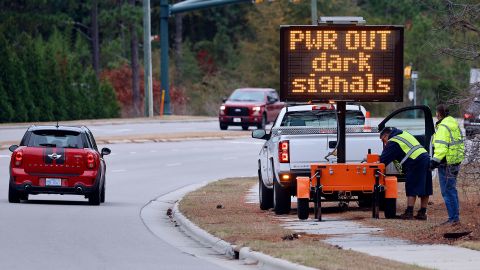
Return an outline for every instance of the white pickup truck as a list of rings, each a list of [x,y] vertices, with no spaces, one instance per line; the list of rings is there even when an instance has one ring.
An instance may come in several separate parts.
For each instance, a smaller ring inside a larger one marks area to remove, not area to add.
[[[337,112],[335,106],[330,104],[317,104],[315,105],[302,105],[283,108],[268,134],[265,130],[255,130],[251,133],[253,138],[266,140],[259,154],[258,163],[259,191],[260,209],[265,210],[273,207],[276,214],[287,214],[290,210],[291,196],[296,196],[296,176],[310,176],[310,163],[336,162],[335,150],[337,143]],[[346,105],[346,162],[362,162],[370,149],[372,153],[380,154],[383,148],[377,129],[388,126],[410,131],[428,150],[433,132],[433,122],[430,110],[427,106],[417,106],[402,108],[395,111],[381,122],[379,126],[371,127],[365,123],[365,108],[360,105]],[[352,194],[358,197],[359,203],[367,206],[371,198],[367,196],[362,199],[362,194]],[[326,195],[326,200],[330,199],[336,201],[341,194]],[[391,170],[391,175],[399,173]]]

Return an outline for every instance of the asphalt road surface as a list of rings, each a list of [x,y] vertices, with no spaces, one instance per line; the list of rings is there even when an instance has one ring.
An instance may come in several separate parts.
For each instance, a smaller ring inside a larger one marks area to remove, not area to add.
[[[0,269],[192,269],[221,269],[218,265],[189,255],[178,250],[154,236],[143,224],[140,215],[141,208],[154,198],[189,184],[228,177],[256,175],[256,157],[262,145],[261,141],[251,139],[207,141],[196,141],[168,143],[122,144],[109,145],[113,153],[106,157],[107,169],[106,203],[99,206],[90,206],[82,196],[41,195],[31,196],[27,203],[11,204],[7,201],[9,151],[5,150],[0,151],[0,193]]]
[[[162,134],[176,132],[193,132],[218,131],[220,130],[218,120],[211,121],[197,122],[161,122],[155,121],[143,123],[108,124],[94,125],[88,125],[89,129],[91,130],[95,137],[122,136],[129,135],[154,134]],[[27,127],[23,125],[17,126],[0,126],[0,141],[20,141],[27,128]],[[229,130],[241,130],[241,127],[229,127]]]

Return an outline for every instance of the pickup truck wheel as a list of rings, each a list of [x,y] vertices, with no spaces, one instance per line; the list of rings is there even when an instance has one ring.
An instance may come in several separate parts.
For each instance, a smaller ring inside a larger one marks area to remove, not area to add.
[[[373,197],[371,194],[363,194],[358,196],[358,203],[359,207],[363,208],[367,207],[370,208],[372,207]]]
[[[220,129],[223,130],[227,130],[228,129],[228,125],[226,124],[220,123]]]
[[[267,121],[266,115],[264,114],[263,114],[261,123],[257,125],[257,129],[265,129]]]
[[[277,181],[277,180],[274,179],[274,190],[273,194],[274,210],[275,214],[279,215],[283,214],[287,214],[290,212],[291,208],[291,197],[289,189],[284,188],[279,185]]]
[[[309,215],[309,199],[303,198],[299,199],[297,199],[297,214],[299,219],[302,220],[308,219]]]
[[[385,198],[384,201],[384,214],[386,219],[391,219],[396,218],[396,199],[394,198]]]
[[[267,210],[273,207],[273,189],[270,189],[264,185],[261,175],[260,171],[258,171],[259,187],[259,195],[260,209],[263,210]]]
[[[18,191],[10,184],[9,187],[8,199],[9,203],[20,203],[20,195]]]
[[[247,125],[242,125],[242,130],[248,130],[249,126]]]

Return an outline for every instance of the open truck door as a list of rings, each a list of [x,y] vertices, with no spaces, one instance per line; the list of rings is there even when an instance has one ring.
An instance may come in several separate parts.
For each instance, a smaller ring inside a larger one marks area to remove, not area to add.
[[[431,139],[434,133],[434,127],[432,113],[429,107],[424,105],[420,105],[416,106],[411,106],[398,109],[393,112],[384,119],[378,126],[379,132],[386,127],[395,127],[395,128],[407,131],[413,135],[427,151],[431,152],[430,149],[431,143]],[[387,175],[395,175],[398,179],[401,182],[405,181],[405,176],[400,173],[392,163],[387,165],[386,172]]]

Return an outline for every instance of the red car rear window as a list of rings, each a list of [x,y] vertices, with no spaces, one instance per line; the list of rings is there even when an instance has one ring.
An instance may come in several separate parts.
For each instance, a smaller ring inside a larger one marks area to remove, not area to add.
[[[74,131],[52,130],[40,130],[36,131],[33,131],[26,146],[35,147],[50,147],[73,148],[84,148],[82,138],[80,133]]]

